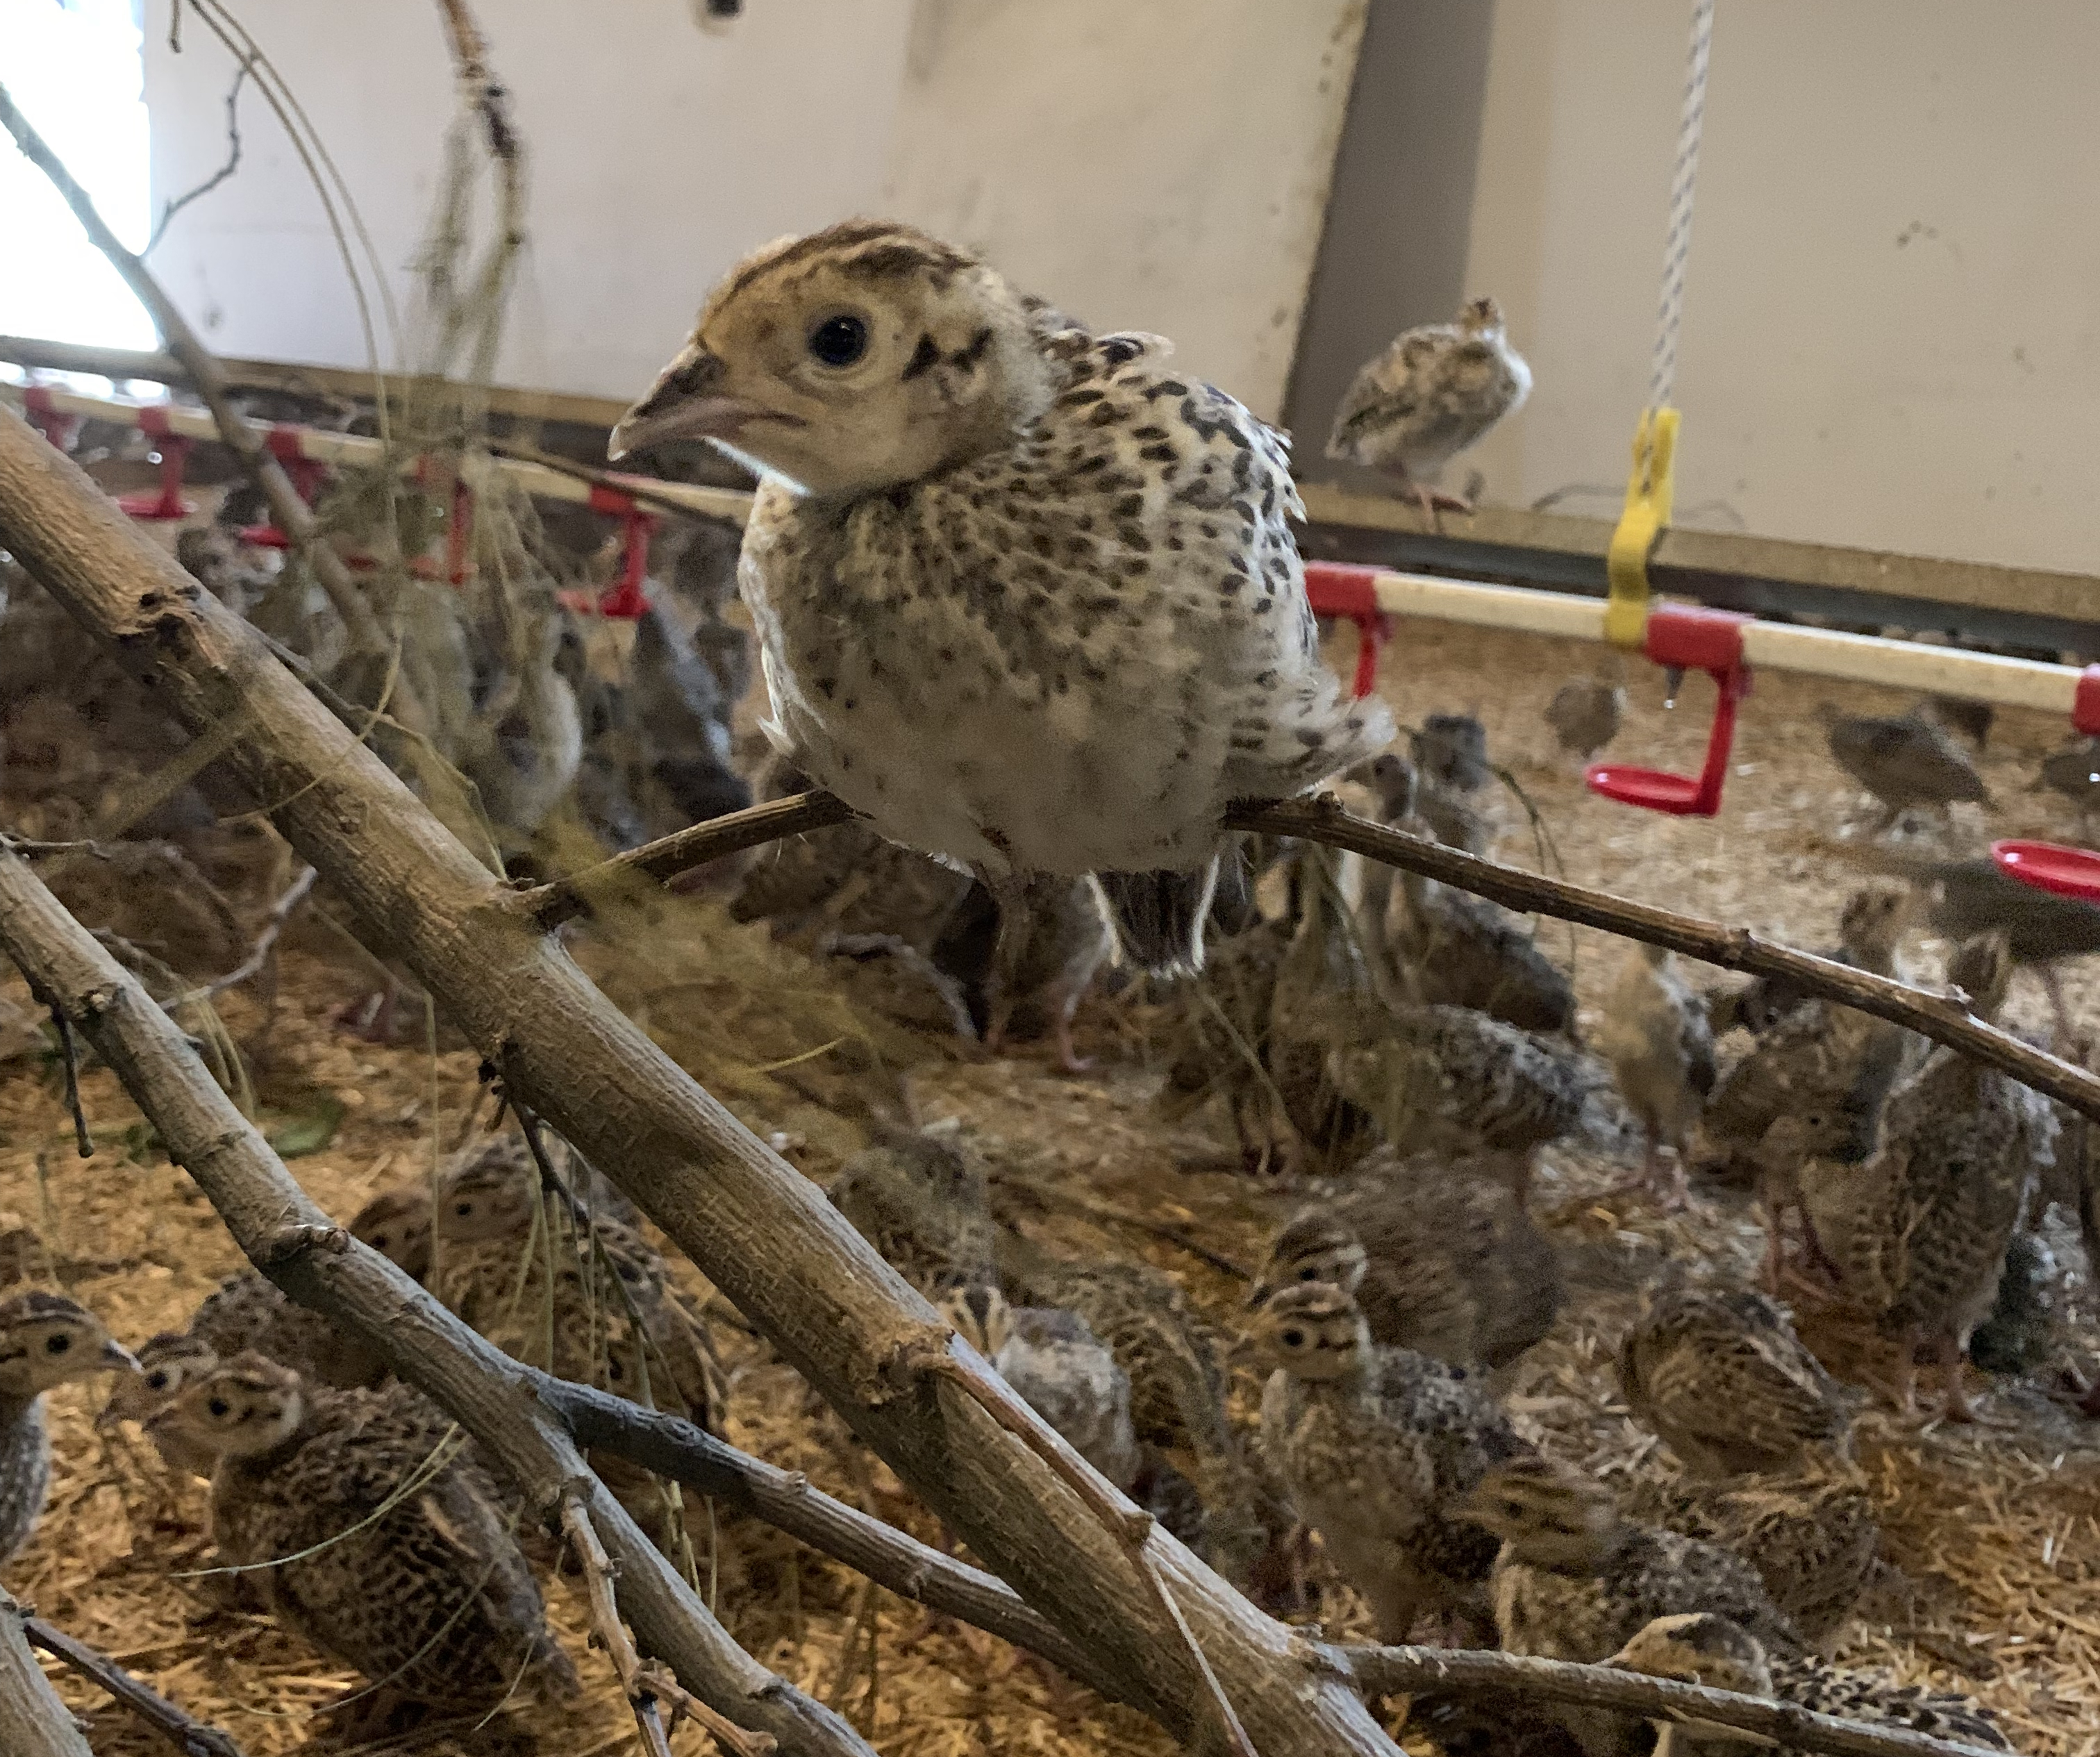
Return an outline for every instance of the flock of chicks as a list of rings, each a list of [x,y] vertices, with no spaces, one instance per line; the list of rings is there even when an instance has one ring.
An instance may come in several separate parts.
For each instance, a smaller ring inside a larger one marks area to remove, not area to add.
[[[1052,1260],[993,1214],[999,1144],[946,1127],[885,1141],[848,1165],[832,1199],[1079,1451],[1234,1580],[1271,1605],[1304,1604],[1306,1530],[1394,1641],[1432,1627],[1521,1653],[1613,1663],[1995,1745],[2005,1741],[1976,1705],[1833,1669],[1816,1656],[1852,1615],[1881,1569],[1873,1503],[1849,1458],[1858,1392],[1838,1383],[1796,1335],[1780,1291],[1858,1321],[1887,1351],[1895,1402],[1914,1420],[1920,1362],[1939,1366],[1946,1419],[1973,1419],[1961,1375],[2050,1199],[2092,1223],[2077,1122],[2005,1075],[1881,1020],[1764,982],[1732,992],[1698,991],[1669,953],[1630,946],[1589,1044],[1577,1041],[1573,988],[1520,920],[1475,897],[1308,845],[1250,844],[1251,907],[1215,923],[1205,970],[1164,994],[1167,1114],[1221,1101],[1252,1172],[1286,1171],[1309,1195],[1270,1241],[1238,1341],[1223,1349],[1165,1275],[1138,1264]],[[1628,1119],[1644,1138],[1644,1163],[1628,1186],[1679,1207],[1690,1171],[1756,1187],[1768,1226],[1764,1290],[1705,1284],[1674,1265],[1646,1291],[1618,1354],[1622,1394],[1689,1473],[1678,1487],[1619,1496],[1543,1455],[1496,1400],[1507,1368],[1551,1330],[1564,1298],[1558,1259],[1526,1205],[1535,1157],[1556,1141],[1622,1142]],[[1859,969],[1894,974],[1903,934],[1920,918],[1957,942],[1945,976],[1978,1017],[1998,1016],[2015,966],[2085,948],[2096,911],[1984,880],[1965,862],[1917,862],[1847,899],[1833,956]],[[1470,716],[1441,714],[1341,784],[1353,809],[1478,853],[1493,842],[1485,734]],[[1418,1702],[1415,1723],[1447,1750],[1501,1747],[1519,1703]],[[1535,1729],[1593,1752],[1623,1748],[1624,1717],[1568,1712]],[[1233,1362],[1264,1371],[1258,1445],[1244,1446],[1226,1407]],[[885,925],[889,876],[859,867],[845,903],[863,936]],[[783,925],[819,916],[844,879],[801,889]],[[771,901],[780,868],[759,866],[745,896]],[[1069,1066],[1069,987],[1050,1021]],[[778,859],[805,882],[815,870],[806,849]],[[1930,709],[1895,722],[1948,736]],[[1885,801],[1903,782],[1868,766]],[[1679,1726],[1671,1742],[1730,1742]]]
[[[112,1371],[123,1375],[99,1424],[138,1423],[170,1471],[209,1479],[214,1569],[235,1605],[260,1609],[368,1682],[333,1706],[340,1726],[375,1733],[454,1715],[480,1718],[521,1695],[572,1693],[574,1667],[549,1632],[534,1568],[552,1558],[511,1486],[448,1419],[352,1340],[250,1271],[229,1279],[200,1305],[186,1329],[148,1338],[133,1356],[72,1299],[30,1292],[0,1306],[0,1561],[21,1546],[33,1528],[50,1470],[39,1397],[55,1384]],[[434,1181],[383,1191],[355,1216],[349,1229],[418,1280],[481,1334],[532,1364],[718,1428],[725,1389],[704,1318],[668,1287],[661,1256],[620,1215],[633,1211],[593,1178],[587,1206],[565,1183],[546,1184],[521,1137],[492,1136],[452,1157]],[[678,1490],[615,1459],[595,1458],[593,1468],[668,1554],[694,1567]]]

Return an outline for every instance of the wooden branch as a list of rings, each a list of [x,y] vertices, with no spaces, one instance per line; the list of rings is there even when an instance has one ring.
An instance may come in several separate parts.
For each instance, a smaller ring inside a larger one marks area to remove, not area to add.
[[[37,1663],[25,1637],[20,1607],[10,1596],[0,1591],[0,1750],[11,1757],[95,1757],[81,1730]]]
[[[587,911],[593,895],[616,895],[638,879],[661,883],[685,872],[746,849],[849,822],[858,814],[827,792],[814,791],[760,804],[699,823],[585,869],[582,872],[511,894],[508,906],[544,927],[552,927]]]
[[[123,245],[104,220],[89,194],[15,106],[3,84],[0,86],[0,120],[23,153],[52,183],[92,243],[119,272],[152,318],[166,351],[177,360],[213,417],[222,439],[268,502],[272,519],[308,562],[360,652],[384,653],[389,645],[365,597],[339,555],[323,538],[316,520],[280,461],[267,448],[262,430],[250,424],[235,406],[226,373],[143,261]],[[394,692],[394,711],[404,723],[421,726],[421,710],[405,678],[399,679]]]
[[[1440,1693],[1463,1696],[1507,1693],[1533,1699],[1614,1710],[1653,1719],[1709,1722],[1755,1733],[1787,1749],[1845,1757],[1992,1757],[1989,1750],[1892,1725],[1852,1721],[1811,1711],[1789,1703],[1657,1678],[1606,1665],[1586,1665],[1517,1656],[1498,1651],[1462,1651],[1410,1646],[1321,1648],[1322,1655],[1372,1694]]]
[[[1976,1018],[1957,1000],[1762,939],[1750,931],[1620,898],[1608,893],[1488,860],[1349,815],[1326,797],[1242,807],[1228,819],[1235,829],[1307,839],[1348,850],[1480,894],[1515,911],[1548,915],[1670,949],[1721,967],[1780,978],[1803,992],[1870,1013],[1949,1045],[2087,1115],[2100,1119],[2100,1077],[2022,1041],[2002,1029]]]
[[[1114,1696],[1118,1683],[1000,1581],[813,1487],[805,1477],[749,1456],[683,1418],[645,1408],[602,1391],[536,1372],[532,1380],[538,1394],[585,1451],[612,1453],[765,1522],[858,1571],[901,1597],[953,1617],[1036,1653],[1101,1693]]]
[[[393,951],[523,1100],[612,1178],[990,1567],[1096,1660],[1121,1695],[1185,1738],[1203,1721],[1209,1695],[1178,1633],[1129,1569],[1116,1541],[1034,1454],[967,1397],[944,1394],[924,1372],[897,1371],[915,1347],[949,1334],[933,1311],[794,1168],[766,1148],[598,991],[540,924],[271,653],[265,641],[134,530],[73,466],[10,413],[0,413],[0,544],[145,678],[179,719],[196,728],[238,717],[252,730],[223,759],[257,797],[273,801],[276,827],[345,902],[369,943]],[[1257,1748],[1272,1757],[1391,1757],[1392,1744],[1346,1683],[1312,1667],[1306,1647],[1160,1533],[1147,1551]],[[297,1293],[319,1286],[302,1271],[285,1282]]]
[[[771,1757],[777,1743],[769,1734],[749,1733],[646,1669],[619,1615],[614,1585],[616,1569],[594,1530],[586,1506],[573,1495],[562,1504],[561,1525],[583,1574],[594,1627],[593,1640],[607,1652],[634,1714],[646,1750],[654,1757],[672,1757],[660,1704],[667,1698],[674,1704],[674,1715],[693,1718],[737,1757]]]
[[[622,1609],[652,1652],[669,1662],[680,1681],[724,1715],[774,1738],[796,1757],[871,1757],[849,1725],[756,1663],[726,1634],[700,1600],[589,1470],[567,1435],[540,1406],[524,1371],[470,1331],[381,1255],[355,1243],[307,1197],[262,1138],[211,1077],[176,1024],[49,893],[25,862],[0,854],[0,947],[38,990],[51,995],[126,1086],[176,1163],[187,1168],[251,1260],[298,1301],[324,1313],[377,1352],[404,1379],[428,1393],[488,1450],[522,1489],[527,1505],[549,1514],[571,1499],[581,1501],[620,1570]]]
[[[230,1736],[219,1728],[198,1721],[107,1657],[43,1619],[22,1611],[21,1626],[30,1645],[53,1655],[104,1691],[168,1740],[183,1757],[242,1757],[242,1753]]]

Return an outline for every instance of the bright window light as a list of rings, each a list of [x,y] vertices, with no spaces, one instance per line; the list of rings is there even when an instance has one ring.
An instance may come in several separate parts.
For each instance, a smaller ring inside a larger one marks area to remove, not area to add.
[[[0,0],[0,77],[20,108],[82,184],[120,239],[134,250],[143,248],[149,235],[148,125],[143,95],[142,35],[137,0]],[[115,271],[85,238],[70,211],[46,180],[0,131],[0,226],[7,242],[0,255],[0,333],[99,347],[151,349],[158,342],[150,317]]]

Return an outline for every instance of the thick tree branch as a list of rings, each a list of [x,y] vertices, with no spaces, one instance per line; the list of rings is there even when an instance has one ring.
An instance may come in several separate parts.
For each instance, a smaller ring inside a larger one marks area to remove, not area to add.
[[[1947,1741],[1893,1725],[1856,1722],[1816,1713],[1786,1703],[1655,1678],[1602,1665],[1583,1665],[1512,1655],[1500,1651],[1462,1651],[1398,1646],[1324,1648],[1322,1655],[1374,1695],[1436,1693],[1465,1696],[1507,1693],[1545,1701],[1617,1710],[1649,1719],[1710,1722],[1756,1733],[1791,1750],[1830,1754],[1830,1757],[1992,1757],[1987,1749]]]
[[[85,1737],[36,1662],[25,1637],[19,1605],[3,1591],[0,1591],[0,1750],[11,1757],[94,1757]]]
[[[1185,1737],[1202,1720],[1209,1696],[1185,1647],[1110,1534],[1035,1455],[927,1363],[951,1332],[799,1172],[765,1147],[590,984],[562,951],[406,788],[281,666],[260,638],[132,529],[76,469],[11,414],[0,413],[0,543],[158,691],[173,713],[193,728],[234,721],[253,729],[224,758],[298,852],[346,902],[368,942],[396,952],[526,1104],[546,1118],[653,1218],[879,1454],[1026,1600],[1094,1656],[1118,1691]],[[1164,1534],[1154,1534],[1146,1558],[1175,1600],[1258,1749],[1273,1757],[1392,1752],[1389,1741],[1345,1683],[1312,1668],[1304,1641],[1258,1612]]]
[[[21,1624],[30,1645],[53,1655],[165,1737],[183,1757],[242,1757],[241,1750],[222,1729],[198,1721],[100,1653],[42,1618],[22,1612]]]
[[[773,1737],[787,1752],[825,1757],[869,1757],[868,1749],[848,1724],[760,1667],[730,1639],[700,1600],[588,1469],[567,1433],[540,1408],[525,1371],[476,1335],[381,1255],[355,1243],[306,1196],[265,1141],[210,1076],[181,1031],[149,995],[60,904],[24,862],[0,853],[0,949],[66,1013],[124,1084],[174,1159],[190,1172],[249,1257],[293,1297],[337,1320],[447,1410],[522,1488],[527,1506],[546,1516],[571,1503],[580,1505],[620,1567],[622,1610],[653,1653],[669,1663],[682,1684],[737,1724]]]

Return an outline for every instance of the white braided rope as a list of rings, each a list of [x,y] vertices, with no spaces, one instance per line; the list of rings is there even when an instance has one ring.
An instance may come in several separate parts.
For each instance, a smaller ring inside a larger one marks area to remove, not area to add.
[[[1687,80],[1673,182],[1649,400],[1652,409],[1668,406],[1674,389],[1683,307],[1715,0],[1694,0]]]

